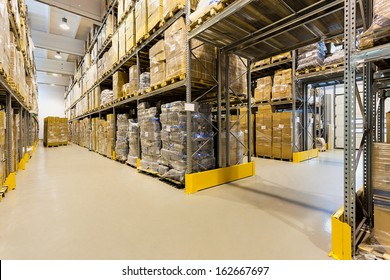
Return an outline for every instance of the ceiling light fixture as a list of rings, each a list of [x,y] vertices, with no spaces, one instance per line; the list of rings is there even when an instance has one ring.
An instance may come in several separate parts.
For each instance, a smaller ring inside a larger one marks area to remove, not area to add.
[[[55,57],[57,59],[62,59],[62,55],[61,57],[60,52],[57,51]]]
[[[56,76],[54,77],[60,76],[56,73],[52,73],[52,76]]]
[[[62,19],[62,24],[61,22],[60,27],[64,30],[69,30],[70,28],[68,24],[67,25],[67,20],[64,16]]]

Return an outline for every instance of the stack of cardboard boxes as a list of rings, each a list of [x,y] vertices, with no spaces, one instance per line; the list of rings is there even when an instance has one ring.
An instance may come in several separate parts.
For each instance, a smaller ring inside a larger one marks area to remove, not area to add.
[[[285,70],[279,70],[275,72],[273,85],[272,90],[272,100],[277,100],[286,99],[288,100],[292,98],[292,69],[287,69]]]
[[[123,96],[122,89],[124,84],[128,82],[128,78],[129,78],[128,74],[126,72],[118,71],[114,73],[113,78],[113,99],[114,101],[122,97]]]
[[[272,149],[273,133],[272,135],[273,130],[272,113],[271,105],[266,105],[262,106],[259,106],[258,111],[256,115],[256,151],[257,155],[265,157],[272,157]]]
[[[5,179],[5,160],[4,162],[5,156],[5,143],[6,145],[5,136],[6,138],[5,131],[6,126],[5,123],[6,119],[5,118],[5,111],[1,110],[0,111],[0,181],[1,185],[4,181]]]
[[[48,117],[44,119],[44,144],[45,146],[49,146],[53,145],[54,146],[66,144],[68,141],[68,119],[66,118],[52,117]],[[15,119],[16,123],[19,119]]]
[[[153,46],[150,50],[149,52],[150,62],[150,84],[152,87],[165,81],[166,73],[166,68],[165,45],[164,40],[161,40]]]
[[[145,36],[148,32],[148,1],[146,0],[137,0],[135,4],[135,16],[136,30],[135,35],[136,41],[137,43],[141,41]]]
[[[256,83],[257,85],[255,89],[254,96],[256,102],[270,102],[271,100],[272,86],[272,78],[271,76],[267,76],[265,77],[264,77],[257,79]]]
[[[283,112],[279,113],[272,113],[272,124],[273,129],[272,134],[272,156],[275,158],[285,159],[292,160],[293,153],[295,146],[299,151],[300,147],[299,142],[296,138],[293,144],[293,134],[298,135],[300,118],[298,112],[296,115],[292,112]],[[293,123],[295,121],[295,130],[294,132]]]

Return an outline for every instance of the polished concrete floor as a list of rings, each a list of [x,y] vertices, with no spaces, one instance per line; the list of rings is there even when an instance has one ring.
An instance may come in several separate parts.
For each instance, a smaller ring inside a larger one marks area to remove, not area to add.
[[[330,215],[342,205],[343,183],[343,166],[342,151],[323,152],[319,158],[298,164],[264,159],[255,159],[257,176],[189,195],[152,177],[139,173],[132,168],[113,161],[75,145],[65,147],[51,148],[39,148],[24,170],[17,174],[17,189],[8,193],[0,204],[0,259],[327,259],[331,246]]]

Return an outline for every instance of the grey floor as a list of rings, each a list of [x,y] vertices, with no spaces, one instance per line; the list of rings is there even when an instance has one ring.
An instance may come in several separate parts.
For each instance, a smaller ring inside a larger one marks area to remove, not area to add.
[[[17,189],[8,193],[0,204],[0,259],[331,259],[327,256],[331,247],[330,215],[342,205],[343,183],[343,168],[342,151],[328,151],[316,159],[298,164],[264,159],[255,159],[257,176],[189,195],[155,179],[139,173],[130,167],[113,161],[75,145],[53,148],[39,148],[24,170],[17,174]]]

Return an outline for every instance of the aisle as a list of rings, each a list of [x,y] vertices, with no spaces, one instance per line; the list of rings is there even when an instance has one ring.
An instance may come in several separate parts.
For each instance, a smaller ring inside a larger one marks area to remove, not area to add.
[[[330,214],[342,204],[342,152],[326,152],[318,159],[299,164],[270,160],[256,159],[258,176],[189,195],[151,177],[138,173],[133,169],[75,145],[48,149],[40,146],[24,171],[18,173],[16,190],[8,193],[6,197],[0,204],[0,259],[326,259],[330,249]]]

